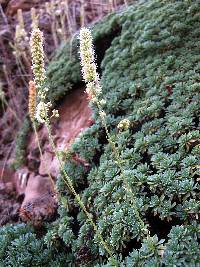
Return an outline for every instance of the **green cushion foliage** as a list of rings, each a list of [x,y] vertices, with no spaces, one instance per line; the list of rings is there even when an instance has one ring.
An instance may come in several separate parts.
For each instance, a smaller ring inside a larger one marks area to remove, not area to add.
[[[150,267],[173,266],[200,266],[199,246],[198,241],[200,230],[198,224],[199,209],[200,141],[199,123],[200,91],[200,3],[196,1],[168,1],[151,0],[141,2],[123,11],[109,16],[94,26],[94,38],[98,61],[102,61],[101,66],[103,95],[106,100],[105,110],[107,114],[106,120],[111,134],[119,150],[126,176],[136,196],[136,205],[144,222],[148,225],[151,235],[150,239],[143,239],[141,228],[136,219],[130,199],[124,187],[120,172],[108,143],[95,106],[91,104],[95,124],[81,133],[72,146],[71,150],[89,163],[89,167],[85,167],[71,159],[66,160],[65,168],[71,177],[76,189],[80,194],[87,208],[91,212],[100,232],[117,256],[120,266],[146,266]],[[53,240],[54,234],[70,249],[74,257],[70,262],[74,261],[82,266],[113,266],[103,247],[99,247],[98,238],[63,181],[61,173],[57,183],[60,194],[59,207],[59,218],[53,232],[49,232],[48,238]],[[50,98],[59,99],[61,92],[68,91],[81,81],[78,50],[78,42],[75,38],[70,49],[68,44],[61,49],[49,67],[49,72],[51,93]],[[130,129],[120,133],[117,129],[118,122],[125,117],[131,121]],[[98,44],[104,37],[106,41],[109,35],[111,37],[103,52]]]
[[[48,233],[45,238],[43,237],[40,238],[41,233],[38,233],[31,225],[19,224],[17,225],[11,225],[5,226],[0,229],[0,241],[1,245],[0,250],[0,266],[3,267],[9,266],[12,267],[29,267],[27,266],[40,267],[42,266],[47,267],[53,266],[64,267],[68,262],[65,256],[72,261],[72,257],[69,251],[66,250],[66,247],[63,251],[61,244],[60,246],[58,241],[56,244],[56,237],[54,234],[54,245],[48,241]],[[47,229],[43,229],[44,233]],[[51,231],[49,228],[49,234]],[[69,264],[70,267],[70,261]]]
[[[107,242],[117,254],[123,266],[196,266],[200,263],[200,259],[197,252],[198,248],[197,237],[198,229],[196,223],[198,218],[199,204],[199,186],[197,180],[199,173],[200,150],[198,146],[200,142],[199,123],[200,89],[199,66],[199,41],[200,33],[199,4],[184,1],[145,1],[126,10],[116,15],[120,30],[120,34],[114,38],[104,57],[101,65],[103,94],[107,102],[105,106],[109,128],[121,154],[126,176],[137,198],[136,204],[144,221],[148,224],[152,239],[141,242],[142,238],[140,226],[135,218],[132,206],[126,192],[123,187],[119,169],[113,158],[111,147],[107,144],[104,131],[101,125],[96,108],[91,104],[94,111],[95,124],[80,135],[72,146],[72,150],[90,163],[90,170],[85,170],[82,175],[76,175],[75,169],[70,173],[72,163],[66,162],[66,170],[74,177],[81,177],[86,176],[87,182],[81,193],[86,206],[94,216],[99,230]],[[103,247],[99,250],[96,244],[98,239],[95,233],[91,234],[92,230],[81,210],[73,220],[78,220],[80,227],[77,238],[72,244],[73,250],[88,267],[91,263],[86,255],[93,255],[93,265],[98,252],[104,259],[105,253]],[[129,130],[119,134],[115,125],[123,118],[127,118],[132,122]],[[61,179],[58,184],[63,193],[64,184]],[[87,251],[84,259],[81,253],[83,247]],[[66,216],[60,208],[61,218]],[[187,246],[191,247],[191,251],[187,251]],[[97,55],[102,51],[97,49]]]

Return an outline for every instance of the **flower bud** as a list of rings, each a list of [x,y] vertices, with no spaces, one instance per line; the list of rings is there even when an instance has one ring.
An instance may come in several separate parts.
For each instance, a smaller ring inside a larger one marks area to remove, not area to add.
[[[130,121],[128,119],[124,119],[120,121],[117,127],[120,131],[128,130],[130,126]]]
[[[32,81],[30,81],[29,84],[29,101],[28,106],[29,114],[31,121],[34,121],[35,120],[36,106],[36,90],[35,83]]]

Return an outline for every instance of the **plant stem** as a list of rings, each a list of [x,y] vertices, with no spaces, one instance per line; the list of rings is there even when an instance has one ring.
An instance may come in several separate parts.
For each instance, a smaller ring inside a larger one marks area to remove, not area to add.
[[[115,143],[113,142],[106,123],[105,117],[100,115],[100,111],[101,113],[103,110],[104,115],[105,113],[99,101],[97,100],[96,102],[101,120],[102,124],[105,129],[107,137],[107,139],[113,151],[113,152],[115,159],[116,162],[120,170],[120,174],[125,185],[124,187],[128,193],[130,196],[131,194],[131,201],[134,208],[134,212],[137,219],[142,229],[145,229],[145,225],[142,219],[141,218],[136,205],[136,197],[126,177],[125,172],[121,163],[119,152],[116,147]],[[145,236],[146,234],[148,238],[149,237],[149,233],[148,231],[146,232],[145,230]]]
[[[104,241],[102,236],[98,231],[97,227],[92,218],[92,216],[87,210],[83,202],[80,197],[80,196],[75,190],[73,186],[72,182],[70,178],[66,172],[63,164],[59,154],[56,148],[51,132],[51,127],[49,119],[46,113],[45,124],[47,128],[49,138],[54,154],[55,152],[56,157],[59,162],[60,167],[64,175],[65,179],[63,179],[66,184],[73,194],[76,200],[84,212],[86,216],[88,221],[92,226],[97,235],[105,249],[111,258],[113,263],[115,266],[119,266],[113,255],[113,253],[105,241]]]

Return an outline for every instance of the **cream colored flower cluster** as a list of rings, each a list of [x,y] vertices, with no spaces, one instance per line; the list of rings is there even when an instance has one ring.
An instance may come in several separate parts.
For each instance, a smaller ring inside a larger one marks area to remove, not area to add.
[[[102,89],[100,84],[100,80],[99,76],[97,72],[97,68],[95,62],[95,54],[94,50],[93,45],[92,35],[90,30],[86,28],[82,28],[80,31],[80,52],[81,62],[82,72],[83,78],[86,83],[86,91],[88,95],[89,99],[96,103],[98,105],[100,118],[105,122],[106,114],[103,110],[103,106],[107,103],[106,102],[103,98],[99,99],[99,95],[102,93]],[[128,130],[130,126],[130,121],[127,119],[123,119],[125,120],[120,121],[117,127],[120,131],[127,130]]]
[[[130,121],[128,119],[124,119],[120,121],[117,127],[120,131],[128,130],[130,127]]]
[[[30,42],[32,59],[32,68],[34,76],[34,83],[36,88],[38,101],[39,102],[36,107],[35,116],[34,116],[39,123],[45,123],[45,122],[48,118],[49,113],[51,106],[52,108],[52,103],[50,102],[46,102],[46,93],[48,92],[48,88],[44,87],[46,78],[45,66],[44,61],[43,39],[43,33],[37,28],[36,28],[32,30]],[[59,117],[58,111],[54,109],[52,112],[51,118],[54,117]]]
[[[101,93],[102,92],[100,82],[99,76],[97,72],[97,68],[95,62],[95,52],[94,54],[92,35],[90,30],[86,28],[82,28],[80,31],[80,52],[82,71],[84,81],[87,83],[86,91],[88,95],[88,98],[94,102],[96,102],[98,97]]]
[[[28,105],[29,115],[32,122],[35,120],[36,108],[36,90],[35,83],[32,81],[30,81],[29,84],[29,101]]]
[[[48,115],[49,110],[52,105],[50,102],[46,103],[42,101],[40,101],[37,106],[35,117],[36,118],[38,122],[43,123],[45,123],[46,115],[47,113]]]
[[[34,76],[34,81],[36,85],[37,90],[41,90],[44,85],[46,79],[45,70],[44,58],[43,39],[43,34],[38,28],[34,28],[31,34],[30,43],[30,44],[32,59],[32,68]]]

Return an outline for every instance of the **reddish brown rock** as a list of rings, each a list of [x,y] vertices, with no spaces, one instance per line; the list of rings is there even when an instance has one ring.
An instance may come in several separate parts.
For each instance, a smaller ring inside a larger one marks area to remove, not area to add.
[[[20,207],[21,203],[19,202],[17,198],[17,194],[15,188],[14,179],[15,175],[13,171],[8,166],[3,163],[0,163],[0,226],[4,225],[9,222],[14,222],[18,221],[18,211]]]
[[[13,178],[15,173],[12,169],[7,166],[4,162],[0,162],[0,182],[2,183],[6,183],[12,181]]]
[[[3,193],[11,194],[15,195],[17,197],[23,194],[24,194],[26,187],[28,179],[30,173],[28,169],[28,168],[25,167],[20,169],[15,172],[10,168],[6,165],[7,166],[0,165],[0,190],[2,190],[5,192]]]
[[[87,95],[85,93],[83,88],[74,90],[74,91],[67,95],[66,97],[58,108],[60,116],[58,120],[53,123],[53,134],[57,149],[65,151],[70,148],[70,145],[78,135],[82,131],[93,123],[91,119],[92,112],[88,105]],[[28,165],[31,165],[31,161],[40,161],[39,174],[43,176],[48,175],[49,171],[53,177],[57,177],[59,172],[60,167],[58,162],[52,150],[48,137],[47,132],[45,127],[42,127],[38,133],[41,145],[43,144],[42,148],[43,154],[42,158],[37,156],[34,156],[33,153],[37,147],[36,139],[34,134],[31,136],[29,145],[27,151],[30,151],[28,158]]]
[[[50,173],[53,177],[57,177],[59,173],[59,163],[57,159],[55,157],[51,152],[45,151],[41,160],[39,170],[39,174],[45,176],[43,175],[48,175],[48,172],[50,172]]]
[[[72,91],[68,96],[67,96],[61,105],[59,109],[60,119],[58,125],[57,133],[59,133],[58,137],[59,137],[57,144],[62,147],[67,148],[69,147],[71,142],[76,138],[78,134],[88,127],[91,126],[91,118],[92,112],[90,108],[88,106],[88,102],[86,93],[84,92],[84,88],[83,88]]]
[[[25,222],[32,221],[37,226],[42,225],[44,221],[51,220],[56,212],[57,204],[56,194],[54,186],[48,175],[49,172],[55,179],[58,176],[60,167],[58,161],[53,152],[48,138],[48,134],[46,129],[43,125],[38,132],[39,139],[42,150],[42,158],[41,156],[38,147],[37,141],[34,132],[30,136],[29,144],[27,148],[27,160],[28,164],[22,168],[18,169],[15,173],[7,167],[0,165],[1,178],[0,189],[0,198],[2,192],[2,202],[0,204],[8,206],[8,210],[4,208],[0,211],[0,215],[4,216],[0,224],[4,224],[10,221],[17,220],[19,216]],[[91,116],[92,112],[88,105],[88,100],[83,88],[74,91],[67,95],[58,108],[60,116],[60,118],[52,123],[53,135],[57,149],[66,151],[77,136],[81,132],[92,124]],[[83,159],[79,158],[75,153],[72,158],[77,164],[81,164],[87,167],[88,163]],[[10,215],[5,217],[5,210]],[[20,197],[24,196],[24,200]]]
[[[36,225],[40,225],[45,221],[51,219],[55,213],[57,204],[55,195],[55,191],[51,182],[48,176],[48,172],[55,178],[58,176],[60,168],[59,163],[52,150],[48,137],[46,128],[43,126],[38,132],[40,142],[42,149],[42,158],[38,151],[35,134],[31,135],[27,151],[29,151],[28,160],[28,166],[34,166],[36,161],[41,163],[38,169],[34,171],[39,173],[39,175],[30,174],[24,193],[25,197],[20,210],[20,216],[24,222],[31,221]],[[52,123],[53,135],[57,149],[65,150],[69,149],[70,145],[78,135],[81,132],[92,124],[91,116],[92,112],[88,105],[88,100],[83,88],[74,91],[67,95],[58,108],[60,117]],[[22,169],[21,171],[18,171],[18,176],[22,178],[19,180],[25,183],[22,177],[27,177],[26,170]],[[87,167],[89,165],[83,159],[79,159],[77,154],[73,159]]]
[[[56,211],[57,205],[57,201],[55,192],[54,187],[49,177],[35,176],[32,174],[29,178],[26,188],[25,193],[25,197],[20,209],[20,215],[21,219],[25,222],[32,221],[35,226],[39,226],[43,224],[45,221],[49,221],[54,215]]]

